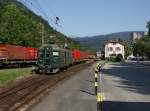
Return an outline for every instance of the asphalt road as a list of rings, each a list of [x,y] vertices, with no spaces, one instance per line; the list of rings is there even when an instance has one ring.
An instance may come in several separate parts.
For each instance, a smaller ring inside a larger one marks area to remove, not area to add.
[[[65,81],[61,84],[60,84],[41,101],[30,110],[33,111],[96,111],[97,107],[96,106],[96,98],[94,94],[94,64],[93,66],[89,66],[89,67],[79,72],[75,72],[78,74],[73,76],[72,77]]]
[[[103,111],[150,111],[150,66],[139,65],[133,64],[126,63],[122,64],[116,63],[115,64],[111,63],[113,64],[108,64],[103,67],[101,74],[101,80],[100,78],[102,92],[103,92],[105,97],[103,98],[105,99],[103,103]]]

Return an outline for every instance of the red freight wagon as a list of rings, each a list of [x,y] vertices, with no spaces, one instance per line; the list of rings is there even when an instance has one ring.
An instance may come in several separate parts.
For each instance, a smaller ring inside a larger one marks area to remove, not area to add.
[[[78,50],[76,50],[72,51],[72,53],[74,62],[80,62],[84,61],[88,59],[88,53]]]
[[[7,61],[7,63],[11,62],[12,60],[14,64],[15,60],[17,62],[21,62],[21,61],[23,62],[36,60],[37,58],[37,50],[36,48],[28,47],[19,46],[13,45],[4,44],[0,44],[0,61]]]
[[[88,53],[87,52],[83,52],[82,50],[81,55],[81,59],[83,60],[87,60],[88,58]]]
[[[74,61],[79,61],[81,58],[81,52],[79,50],[76,50],[72,51],[72,53]]]
[[[36,48],[28,47],[26,48],[28,53],[28,58],[33,59],[31,60],[37,59],[37,54],[38,52]]]

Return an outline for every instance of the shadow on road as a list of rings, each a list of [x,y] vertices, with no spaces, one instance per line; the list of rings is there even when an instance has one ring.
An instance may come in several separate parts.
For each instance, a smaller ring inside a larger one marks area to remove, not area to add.
[[[110,67],[106,68],[104,67],[101,72],[103,73],[101,74],[106,74],[107,76],[111,76],[119,78],[119,80],[116,80],[114,79],[115,82],[119,82],[119,84],[115,87],[120,87],[125,89],[126,90],[142,94],[146,95],[145,94],[149,95],[150,93],[150,71],[149,67],[140,66],[133,64],[121,63],[117,63],[119,64],[113,63],[115,64],[110,64]],[[120,80],[121,78],[121,82]]]
[[[121,102],[115,101],[117,102],[111,101],[107,101],[103,102],[103,103],[102,107],[103,111],[150,111],[150,102]]]
[[[94,81],[90,80],[84,80],[91,83],[94,83],[96,81],[92,80]]]
[[[80,90],[81,92],[94,96],[96,95],[94,94],[84,90]]]

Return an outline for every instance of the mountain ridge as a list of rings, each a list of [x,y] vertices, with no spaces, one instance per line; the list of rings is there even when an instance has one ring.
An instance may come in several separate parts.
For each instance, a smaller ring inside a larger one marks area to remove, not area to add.
[[[46,20],[41,16],[37,15],[36,13],[31,10],[21,2],[18,0],[0,0],[0,43],[16,45],[27,46],[35,47],[39,48],[42,44],[42,38],[41,40],[42,34],[42,32],[44,32],[43,34],[44,38],[44,42],[45,44],[49,44],[54,43],[59,45],[63,45],[66,43],[67,43],[69,48],[72,49],[78,49],[85,50],[90,48],[81,45],[77,42],[60,32],[53,28],[48,22],[48,20]],[[42,27],[43,25],[44,29],[42,31]],[[50,37],[53,36],[55,37]]]
[[[102,35],[91,36],[85,37],[77,37],[73,39],[76,40],[76,41],[81,43],[82,44],[90,47],[96,50],[101,50],[103,46],[108,40],[113,39],[120,39],[127,42],[131,42],[131,36],[132,32],[138,32],[142,34],[143,35],[144,35],[144,31],[127,31],[123,32],[119,32],[113,33]]]

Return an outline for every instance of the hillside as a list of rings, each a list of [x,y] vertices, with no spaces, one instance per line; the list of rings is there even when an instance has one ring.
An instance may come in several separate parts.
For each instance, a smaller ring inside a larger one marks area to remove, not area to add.
[[[64,45],[65,42],[69,44],[67,45],[72,49],[76,48],[79,49],[89,49],[86,47],[81,45],[77,42],[72,40],[72,39],[67,37],[63,34],[59,32],[58,32],[51,27],[46,20],[45,21],[42,17],[38,16],[21,3],[16,0],[0,0],[0,43],[4,43],[20,45],[26,46],[39,47],[41,46],[41,42],[42,42],[41,38],[42,34],[42,23],[44,26],[44,31],[45,43],[54,43],[60,45]],[[53,38],[50,38],[50,36],[53,36]]]
[[[101,50],[102,47],[108,40],[116,38],[119,39],[129,42],[130,42],[131,38],[131,33],[134,31],[129,31],[131,32],[122,32],[114,33],[106,35],[100,35],[89,37],[78,37],[73,39],[79,42],[84,45],[86,45],[96,50]],[[137,31],[135,32],[141,32],[139,33],[143,34],[143,31]]]

